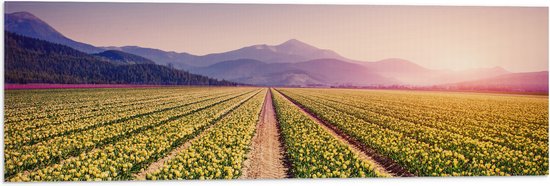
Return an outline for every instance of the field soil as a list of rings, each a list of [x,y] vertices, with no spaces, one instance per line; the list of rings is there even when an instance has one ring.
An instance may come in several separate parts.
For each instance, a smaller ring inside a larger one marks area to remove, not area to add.
[[[266,95],[255,135],[252,140],[251,149],[247,157],[248,159],[244,162],[243,173],[241,177],[243,179],[270,179],[285,178],[287,175],[287,169],[284,163],[284,151],[281,142],[279,141],[280,137],[272,101],[271,91],[268,91]]]

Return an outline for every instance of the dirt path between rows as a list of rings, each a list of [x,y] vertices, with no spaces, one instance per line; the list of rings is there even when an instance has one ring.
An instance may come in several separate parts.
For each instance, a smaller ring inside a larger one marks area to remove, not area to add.
[[[251,149],[247,156],[247,160],[244,161],[243,172],[241,179],[275,179],[287,177],[287,173],[288,169],[285,167],[284,160],[284,152],[283,147],[280,141],[279,131],[271,96],[271,90],[268,89],[257,126],[255,135],[252,139]]]
[[[383,175],[387,175],[393,177],[410,177],[415,176],[402,167],[392,160],[380,154],[343,132],[333,125],[326,122],[314,115],[301,105],[288,97],[284,93],[279,92],[286,99],[292,103],[301,110],[300,111],[306,115],[317,123],[330,134],[337,139],[342,142],[349,147],[353,153],[357,155],[361,159],[368,162],[372,162],[375,171]]]
[[[167,155],[161,159],[157,160],[157,161],[152,163],[145,169],[144,170],[134,174],[133,177],[134,175],[135,180],[146,180],[146,178],[147,174],[152,173],[162,168],[164,164],[173,158],[181,152],[186,149],[195,141],[199,139],[207,133],[214,128],[213,125],[207,128],[207,129],[203,131],[198,135],[191,139],[187,141],[182,145],[181,145],[175,149],[174,149]]]

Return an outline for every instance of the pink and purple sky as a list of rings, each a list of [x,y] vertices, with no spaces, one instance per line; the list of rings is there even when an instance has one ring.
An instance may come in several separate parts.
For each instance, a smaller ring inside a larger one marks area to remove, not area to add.
[[[45,21],[69,38],[97,46],[119,46],[134,45],[171,51],[184,52],[199,55],[222,52],[257,44],[268,44],[275,45],[294,38],[320,48],[333,50],[346,57],[358,60],[373,61],[389,58],[403,58],[432,69],[463,69],[500,66],[514,72],[548,70],[548,7],[478,7],[424,6],[377,6],[355,5],[254,5],[232,4],[181,4],[107,3],[61,3],[5,2],[5,13],[28,11]]]

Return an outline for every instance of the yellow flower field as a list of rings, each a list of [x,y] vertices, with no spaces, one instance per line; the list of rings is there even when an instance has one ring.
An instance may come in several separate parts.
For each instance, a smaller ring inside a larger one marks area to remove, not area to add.
[[[380,158],[365,159],[363,154],[347,140],[353,140],[383,156],[415,176],[481,176],[548,175],[548,96],[446,92],[336,89],[239,87],[161,87],[151,88],[28,90],[7,90],[5,96],[4,147],[4,176],[7,181],[98,181],[119,180],[236,179],[242,177],[259,123],[265,99],[273,99],[273,114],[279,139],[274,141],[280,145],[287,177],[310,178],[387,177],[397,176]],[[309,117],[307,113],[320,119],[321,123]],[[325,122],[338,132],[321,125]]]
[[[413,173],[419,176],[463,176],[486,175],[548,175],[548,96],[488,94],[474,93],[428,92],[328,89],[279,89],[284,93],[307,108],[313,113],[344,131],[357,139],[396,161]]]

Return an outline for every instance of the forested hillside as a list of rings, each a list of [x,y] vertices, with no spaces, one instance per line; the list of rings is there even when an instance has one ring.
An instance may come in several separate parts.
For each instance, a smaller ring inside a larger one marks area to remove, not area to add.
[[[87,54],[65,46],[6,32],[5,35],[5,83],[50,83],[73,84],[88,84],[95,83],[108,84],[112,83],[121,84],[145,84],[168,85],[235,85],[235,83],[212,79],[205,76],[197,75],[182,71],[154,64],[144,64],[116,65],[92,55]]]

